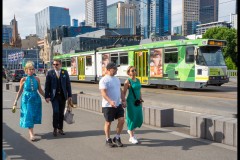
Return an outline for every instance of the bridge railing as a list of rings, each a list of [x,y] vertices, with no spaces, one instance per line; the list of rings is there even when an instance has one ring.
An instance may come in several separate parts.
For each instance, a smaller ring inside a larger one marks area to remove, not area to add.
[[[227,70],[227,73],[228,77],[237,77],[237,70]]]

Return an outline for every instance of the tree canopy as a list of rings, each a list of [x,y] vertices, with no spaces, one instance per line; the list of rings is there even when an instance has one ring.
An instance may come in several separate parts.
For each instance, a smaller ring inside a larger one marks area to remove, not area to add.
[[[227,69],[237,69],[237,67],[236,67],[238,62],[237,61],[237,33],[236,29],[232,28],[222,27],[215,27],[207,30],[205,34],[203,34],[202,38],[212,39],[225,40],[227,41],[227,46],[223,48],[223,52],[227,67],[229,68]]]

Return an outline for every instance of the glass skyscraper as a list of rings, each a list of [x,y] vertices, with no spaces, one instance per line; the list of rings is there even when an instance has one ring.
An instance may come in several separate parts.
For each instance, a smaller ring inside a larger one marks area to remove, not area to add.
[[[213,22],[217,22],[218,20],[218,14],[219,0],[200,0],[200,9],[199,20],[201,23],[201,24]]]
[[[162,36],[171,35],[171,0],[142,0],[141,2],[140,0],[141,18],[140,17],[141,25],[141,33],[144,37],[145,38],[149,38],[151,34],[158,36]]]
[[[2,32],[2,43],[10,43],[12,35],[12,30],[13,30],[11,25],[3,25]]]
[[[70,26],[70,18],[69,9],[67,8],[51,6],[50,6],[35,14],[36,28],[36,33],[39,37],[40,38],[44,38],[45,34],[46,36],[47,31],[59,26],[63,25]]]
[[[86,25],[89,26],[101,28],[105,28],[108,27],[107,20],[107,1],[105,0],[85,0],[85,15]]]

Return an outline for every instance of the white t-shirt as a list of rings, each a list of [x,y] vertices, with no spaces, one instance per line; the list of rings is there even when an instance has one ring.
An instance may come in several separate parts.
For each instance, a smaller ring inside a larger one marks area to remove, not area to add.
[[[120,106],[118,105],[122,102],[120,101],[121,97],[121,94],[120,89],[121,85],[120,81],[117,77],[113,76],[106,75],[102,78],[101,79],[99,83],[99,87],[100,91],[102,89],[106,89],[107,93],[107,96],[113,101],[115,101],[116,106]],[[102,98],[102,107],[112,107],[106,99]]]

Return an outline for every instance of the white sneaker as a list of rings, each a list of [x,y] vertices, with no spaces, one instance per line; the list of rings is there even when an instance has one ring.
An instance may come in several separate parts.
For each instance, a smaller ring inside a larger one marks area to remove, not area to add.
[[[134,137],[130,137],[129,139],[129,143],[130,142],[134,144],[137,144],[138,142],[138,140]]]

